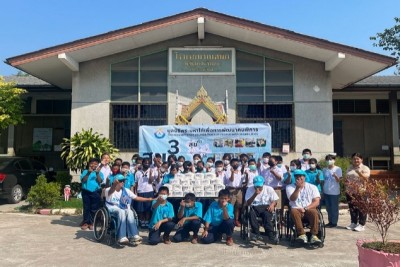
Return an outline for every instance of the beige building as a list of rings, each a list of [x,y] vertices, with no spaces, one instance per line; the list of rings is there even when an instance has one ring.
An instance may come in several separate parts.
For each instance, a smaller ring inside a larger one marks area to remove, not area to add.
[[[336,150],[338,154],[348,155],[357,150],[368,156],[387,156],[397,151],[392,147],[398,147],[398,129],[396,92],[397,80],[383,88],[376,84],[357,82],[397,63],[393,58],[313,37],[200,8],[157,20],[14,57],[7,59],[7,63],[52,85],[54,92],[48,93],[32,92],[29,119],[32,123],[10,129],[6,143],[18,154],[29,154],[28,148],[32,142],[33,131],[27,128],[53,128],[53,141],[50,153],[57,154],[59,135],[65,135],[90,127],[110,138],[125,159],[129,159],[132,153],[138,149],[138,129],[140,125],[157,125],[174,124],[202,87],[206,90],[218,111],[202,105],[196,107],[180,121],[188,123],[240,123],[269,122],[272,128],[272,150],[280,154],[283,144],[290,144],[290,153],[285,155],[285,161],[299,156],[303,148],[310,148],[317,159]],[[45,115],[37,112],[42,97],[55,100],[71,99],[71,114]],[[377,108],[386,104],[391,103],[388,113],[377,114]],[[373,134],[366,125],[379,126]],[[363,106],[362,99],[369,101],[369,109]],[[61,120],[70,118],[70,127]],[[218,121],[217,116],[226,116],[226,120]],[[55,118],[54,123],[45,117]],[[39,120],[43,117],[42,127]],[[361,128],[356,128],[357,122]]]

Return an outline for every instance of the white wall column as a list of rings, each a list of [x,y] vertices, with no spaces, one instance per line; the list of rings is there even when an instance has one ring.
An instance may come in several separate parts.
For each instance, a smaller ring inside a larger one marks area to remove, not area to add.
[[[389,94],[389,104],[392,133],[392,153],[393,157],[392,166],[395,167],[399,165],[400,165],[399,135],[398,113],[397,106],[397,92],[392,90]]]

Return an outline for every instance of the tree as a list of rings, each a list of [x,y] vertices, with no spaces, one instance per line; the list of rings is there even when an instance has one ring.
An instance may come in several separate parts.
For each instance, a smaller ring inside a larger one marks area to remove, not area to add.
[[[400,59],[400,17],[395,17],[395,24],[393,27],[386,29],[381,33],[377,33],[377,35],[369,38],[371,39],[369,40],[378,41],[372,45],[375,47],[379,47],[383,48],[383,50],[391,52],[390,53],[390,55],[396,57],[397,59],[398,64],[396,64],[397,69],[397,73],[395,73],[396,75],[400,75],[400,63],[399,65]]]
[[[81,132],[76,133],[69,139],[64,137],[62,144],[62,149],[61,158],[65,161],[67,166],[73,171],[81,171],[86,168],[88,163],[91,158],[99,158],[102,153],[109,153],[111,158],[118,153],[118,149],[114,148],[114,147],[108,138],[102,137],[102,135],[97,132],[93,133],[93,129],[91,128],[88,130],[84,130],[83,128]]]
[[[16,125],[23,122],[23,118],[22,113],[24,101],[20,97],[27,92],[26,90],[14,87],[17,85],[13,82],[5,82],[4,78],[0,76],[0,130],[6,129],[10,125]]]

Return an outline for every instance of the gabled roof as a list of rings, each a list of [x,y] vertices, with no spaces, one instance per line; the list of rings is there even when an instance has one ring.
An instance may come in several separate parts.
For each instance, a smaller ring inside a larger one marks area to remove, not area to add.
[[[331,72],[332,85],[334,89],[340,89],[396,64],[396,59],[394,58],[298,33],[248,20],[227,15],[202,8],[193,10],[141,24],[51,47],[7,59],[6,63],[35,76],[50,83],[66,89],[71,88],[72,71],[79,71],[79,63],[141,47],[151,44],[191,34],[198,33],[199,38],[203,38],[206,32],[282,52],[295,55],[325,63],[325,69]]]

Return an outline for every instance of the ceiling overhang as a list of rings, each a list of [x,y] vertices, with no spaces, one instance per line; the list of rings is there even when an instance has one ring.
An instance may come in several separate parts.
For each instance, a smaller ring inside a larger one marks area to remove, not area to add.
[[[396,59],[386,56],[308,36],[247,20],[242,19],[211,11],[201,8],[138,25],[91,37],[10,58],[5,62],[15,67],[52,84],[65,89],[71,89],[73,72],[79,71],[79,63],[103,57],[191,34],[197,34],[199,40],[206,38],[205,34],[209,33],[251,44],[325,63],[325,70],[331,72],[332,89],[341,89],[378,72],[396,64]]]

